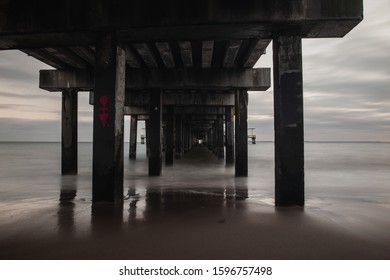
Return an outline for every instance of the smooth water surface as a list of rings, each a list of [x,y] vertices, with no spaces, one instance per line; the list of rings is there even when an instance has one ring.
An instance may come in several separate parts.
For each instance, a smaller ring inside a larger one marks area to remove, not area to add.
[[[0,250],[0,258],[150,258],[335,258],[390,258],[390,143],[305,143],[305,161],[306,205],[304,209],[274,208],[274,151],[272,142],[259,142],[255,145],[249,144],[249,178],[234,178],[234,166],[225,166],[224,161],[217,158],[204,147],[195,148],[172,166],[164,167],[161,177],[148,177],[148,170],[145,145],[137,144],[137,161],[131,160],[125,155],[124,204],[119,206],[91,204],[92,163],[92,143],[79,143],[79,174],[75,176],[60,176],[60,143],[0,143]],[[175,243],[170,255],[163,255],[161,250],[152,250],[157,247],[165,249]],[[140,240],[127,246],[120,243],[131,237]],[[109,245],[122,247],[121,251],[109,249]],[[97,242],[95,238],[104,236],[105,243]],[[222,245],[221,241],[229,243],[230,251]],[[186,252],[181,246],[191,246]],[[269,250],[254,250],[259,247]]]

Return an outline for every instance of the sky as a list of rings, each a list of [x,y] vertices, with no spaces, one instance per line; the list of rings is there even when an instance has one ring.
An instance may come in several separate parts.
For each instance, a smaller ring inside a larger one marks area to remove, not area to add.
[[[302,48],[303,60],[305,141],[390,141],[390,0],[364,0],[364,20],[343,38],[321,39],[304,39]],[[0,141],[61,141],[61,93],[51,93],[38,88],[39,70],[51,68],[21,52],[16,51],[0,51]],[[272,141],[274,136],[273,123],[273,86],[265,92],[249,92],[248,127],[253,127],[258,141]],[[88,92],[79,92],[79,141],[92,141],[92,107],[88,103]],[[255,67],[272,67],[272,42],[265,55],[261,57]],[[129,116],[125,120],[125,141],[129,140]],[[143,122],[139,122],[139,132],[144,126]]]

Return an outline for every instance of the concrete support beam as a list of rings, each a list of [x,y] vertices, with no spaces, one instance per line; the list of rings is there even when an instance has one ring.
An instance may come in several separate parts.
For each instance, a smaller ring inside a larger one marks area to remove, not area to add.
[[[149,120],[148,134],[149,162],[149,176],[160,176],[162,167],[162,98],[160,89],[150,90]]]
[[[186,107],[177,107],[176,110],[176,114],[187,115],[224,115],[225,113],[225,108],[222,106],[211,106],[207,107],[197,106],[190,106]]]
[[[178,106],[212,106],[234,106],[234,92],[230,91],[222,92],[199,92],[186,91],[184,92],[162,92],[162,98],[163,106],[169,106],[173,105]],[[125,99],[125,107],[129,106],[134,107],[138,106],[149,107],[149,95],[142,91],[127,91]],[[93,105],[94,101],[93,92],[90,92],[90,104]]]
[[[119,46],[114,32],[98,32],[96,43],[95,72],[95,94],[93,126],[93,201],[113,201],[122,202],[123,196],[123,147],[124,115],[125,79],[125,52],[123,48]]]
[[[62,175],[71,175],[77,174],[78,170],[78,107],[78,95],[77,91],[73,90],[64,90],[62,93],[62,155],[62,162],[61,169]]]
[[[235,107],[231,106],[225,108],[225,133],[226,137],[225,141],[226,157],[226,163],[227,165],[232,164],[234,164],[234,123],[233,125],[234,119],[234,108]]]
[[[131,115],[130,122],[130,129],[129,154],[129,158],[132,159],[136,159],[137,138],[137,130],[138,116],[136,115]]]
[[[293,30],[279,32],[281,33],[274,38],[273,43],[274,83],[275,155],[275,206],[304,205],[304,142],[303,107],[303,90],[302,67],[302,52],[301,37],[298,35],[295,36]]]
[[[223,127],[224,129],[223,122],[223,116],[221,115],[219,116],[218,116],[216,124],[216,130],[217,140],[216,153],[218,157],[218,158],[223,159],[224,157],[224,134]]]
[[[193,66],[193,59],[191,42],[179,42],[179,46],[182,60],[183,65],[188,68]]]
[[[247,122],[248,108],[247,110],[248,102],[248,92],[245,90],[237,90],[236,96],[235,115],[235,177],[244,177],[248,176],[248,127]]]
[[[158,88],[176,90],[180,90],[184,89],[191,90],[233,90],[239,88],[256,91],[262,91],[267,90],[270,86],[270,68],[260,68],[240,69],[234,68],[224,69],[202,68],[203,69],[189,68],[180,69],[176,68],[169,69],[128,69],[126,76],[126,89],[137,89],[141,90],[151,88]],[[77,69],[67,69],[65,70],[40,70],[40,88],[50,91],[61,91],[68,88],[73,88],[82,91],[94,91],[94,78],[93,74],[87,70]]]
[[[203,41],[202,44],[202,68],[210,68],[212,64],[213,51],[214,45],[214,41]]]
[[[223,67],[226,68],[231,68],[235,66],[235,61],[242,42],[242,40],[234,40],[230,41],[228,46],[226,50],[223,62]]]
[[[143,115],[145,116],[149,114],[149,106],[125,106],[125,115]]]
[[[166,68],[171,68],[175,67],[175,61],[172,52],[171,48],[168,42],[158,42],[155,44],[160,54],[162,60]]]
[[[173,106],[168,106],[167,108],[166,129],[166,148],[165,155],[166,157],[165,164],[169,166],[169,165],[173,165],[174,159],[175,138],[175,107]]]
[[[31,47],[90,45],[94,44],[94,34],[100,30],[117,29],[121,37],[130,41],[141,42],[160,41],[164,40],[175,41],[185,38],[189,41],[211,38],[215,40],[251,38],[271,38],[273,29],[278,24],[293,25],[300,26],[300,35],[304,37],[342,37],[357,25],[363,18],[363,0],[296,0],[292,1],[280,0],[253,0],[239,1],[205,1],[191,0],[184,7],[181,0],[168,1],[162,6],[161,1],[154,0],[132,1],[121,1],[114,5],[109,1],[89,1],[82,6],[78,0],[59,1],[55,4],[37,5],[33,1],[23,1],[1,1],[0,40],[0,49]],[[181,46],[184,65],[191,66],[189,53],[191,44]]]
[[[133,45],[140,56],[143,60],[146,65],[150,68],[157,68],[158,66],[158,64],[156,60],[153,56],[149,46],[145,43],[137,43]]]
[[[145,119],[145,126],[146,142],[146,155],[148,158],[150,153],[149,151],[150,143],[149,139],[150,135],[150,122],[148,118],[146,121]],[[149,111],[148,112],[149,114]]]
[[[190,127],[189,123],[186,123],[184,127],[184,152],[187,153],[190,149],[189,141],[190,137]]]
[[[182,157],[183,153],[183,129],[182,116],[177,114],[176,113],[175,128],[175,132],[176,130],[175,137],[175,159],[179,159]]]
[[[270,42],[270,40],[258,40],[257,42],[253,42],[253,45],[250,47],[254,49],[251,50],[251,52],[248,52],[249,56],[245,58],[244,59],[243,67],[248,68],[253,68],[261,56],[262,55],[263,55]]]

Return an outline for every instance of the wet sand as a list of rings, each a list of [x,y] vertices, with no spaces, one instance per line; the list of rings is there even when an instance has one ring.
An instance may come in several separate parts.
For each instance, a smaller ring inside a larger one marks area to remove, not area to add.
[[[123,205],[98,204],[92,206],[90,199],[89,175],[67,176],[60,178],[60,188],[39,196],[16,196],[0,203],[0,259],[390,259],[390,206],[376,201],[368,201],[367,197],[356,195],[348,198],[336,193],[318,196],[314,193],[308,197],[306,208],[274,208],[273,203],[273,193],[269,186],[261,187],[257,177],[243,178],[234,178],[232,167],[227,167],[202,147],[187,155],[171,168],[165,168],[163,176],[147,178],[146,160],[141,158],[136,162],[129,162],[125,180],[125,199]]]

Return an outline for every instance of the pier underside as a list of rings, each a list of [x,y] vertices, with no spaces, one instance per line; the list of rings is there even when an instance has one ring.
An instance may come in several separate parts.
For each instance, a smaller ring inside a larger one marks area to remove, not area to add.
[[[341,0],[333,1],[309,0],[287,1],[282,0],[214,1],[171,1],[165,2],[153,0],[119,1],[42,1],[38,3],[22,0],[12,1],[0,0],[0,50],[16,49],[45,63],[55,69],[40,71],[40,88],[63,94],[62,135],[62,175],[77,174],[77,92],[90,90],[93,109],[93,201],[123,203],[124,177],[123,135],[124,115],[131,115],[133,126],[140,120],[146,120],[146,139],[149,159],[146,173],[150,176],[161,176],[163,163],[171,166],[197,143],[202,142],[229,166],[234,162],[236,178],[248,176],[248,90],[265,91],[271,87],[271,69],[253,68],[272,41],[274,62],[273,66],[275,119],[275,205],[280,206],[303,206],[305,202],[304,193],[304,164],[303,83],[301,42],[303,38],[343,37],[363,19],[363,0]],[[132,135],[131,159],[136,159],[136,135]]]

